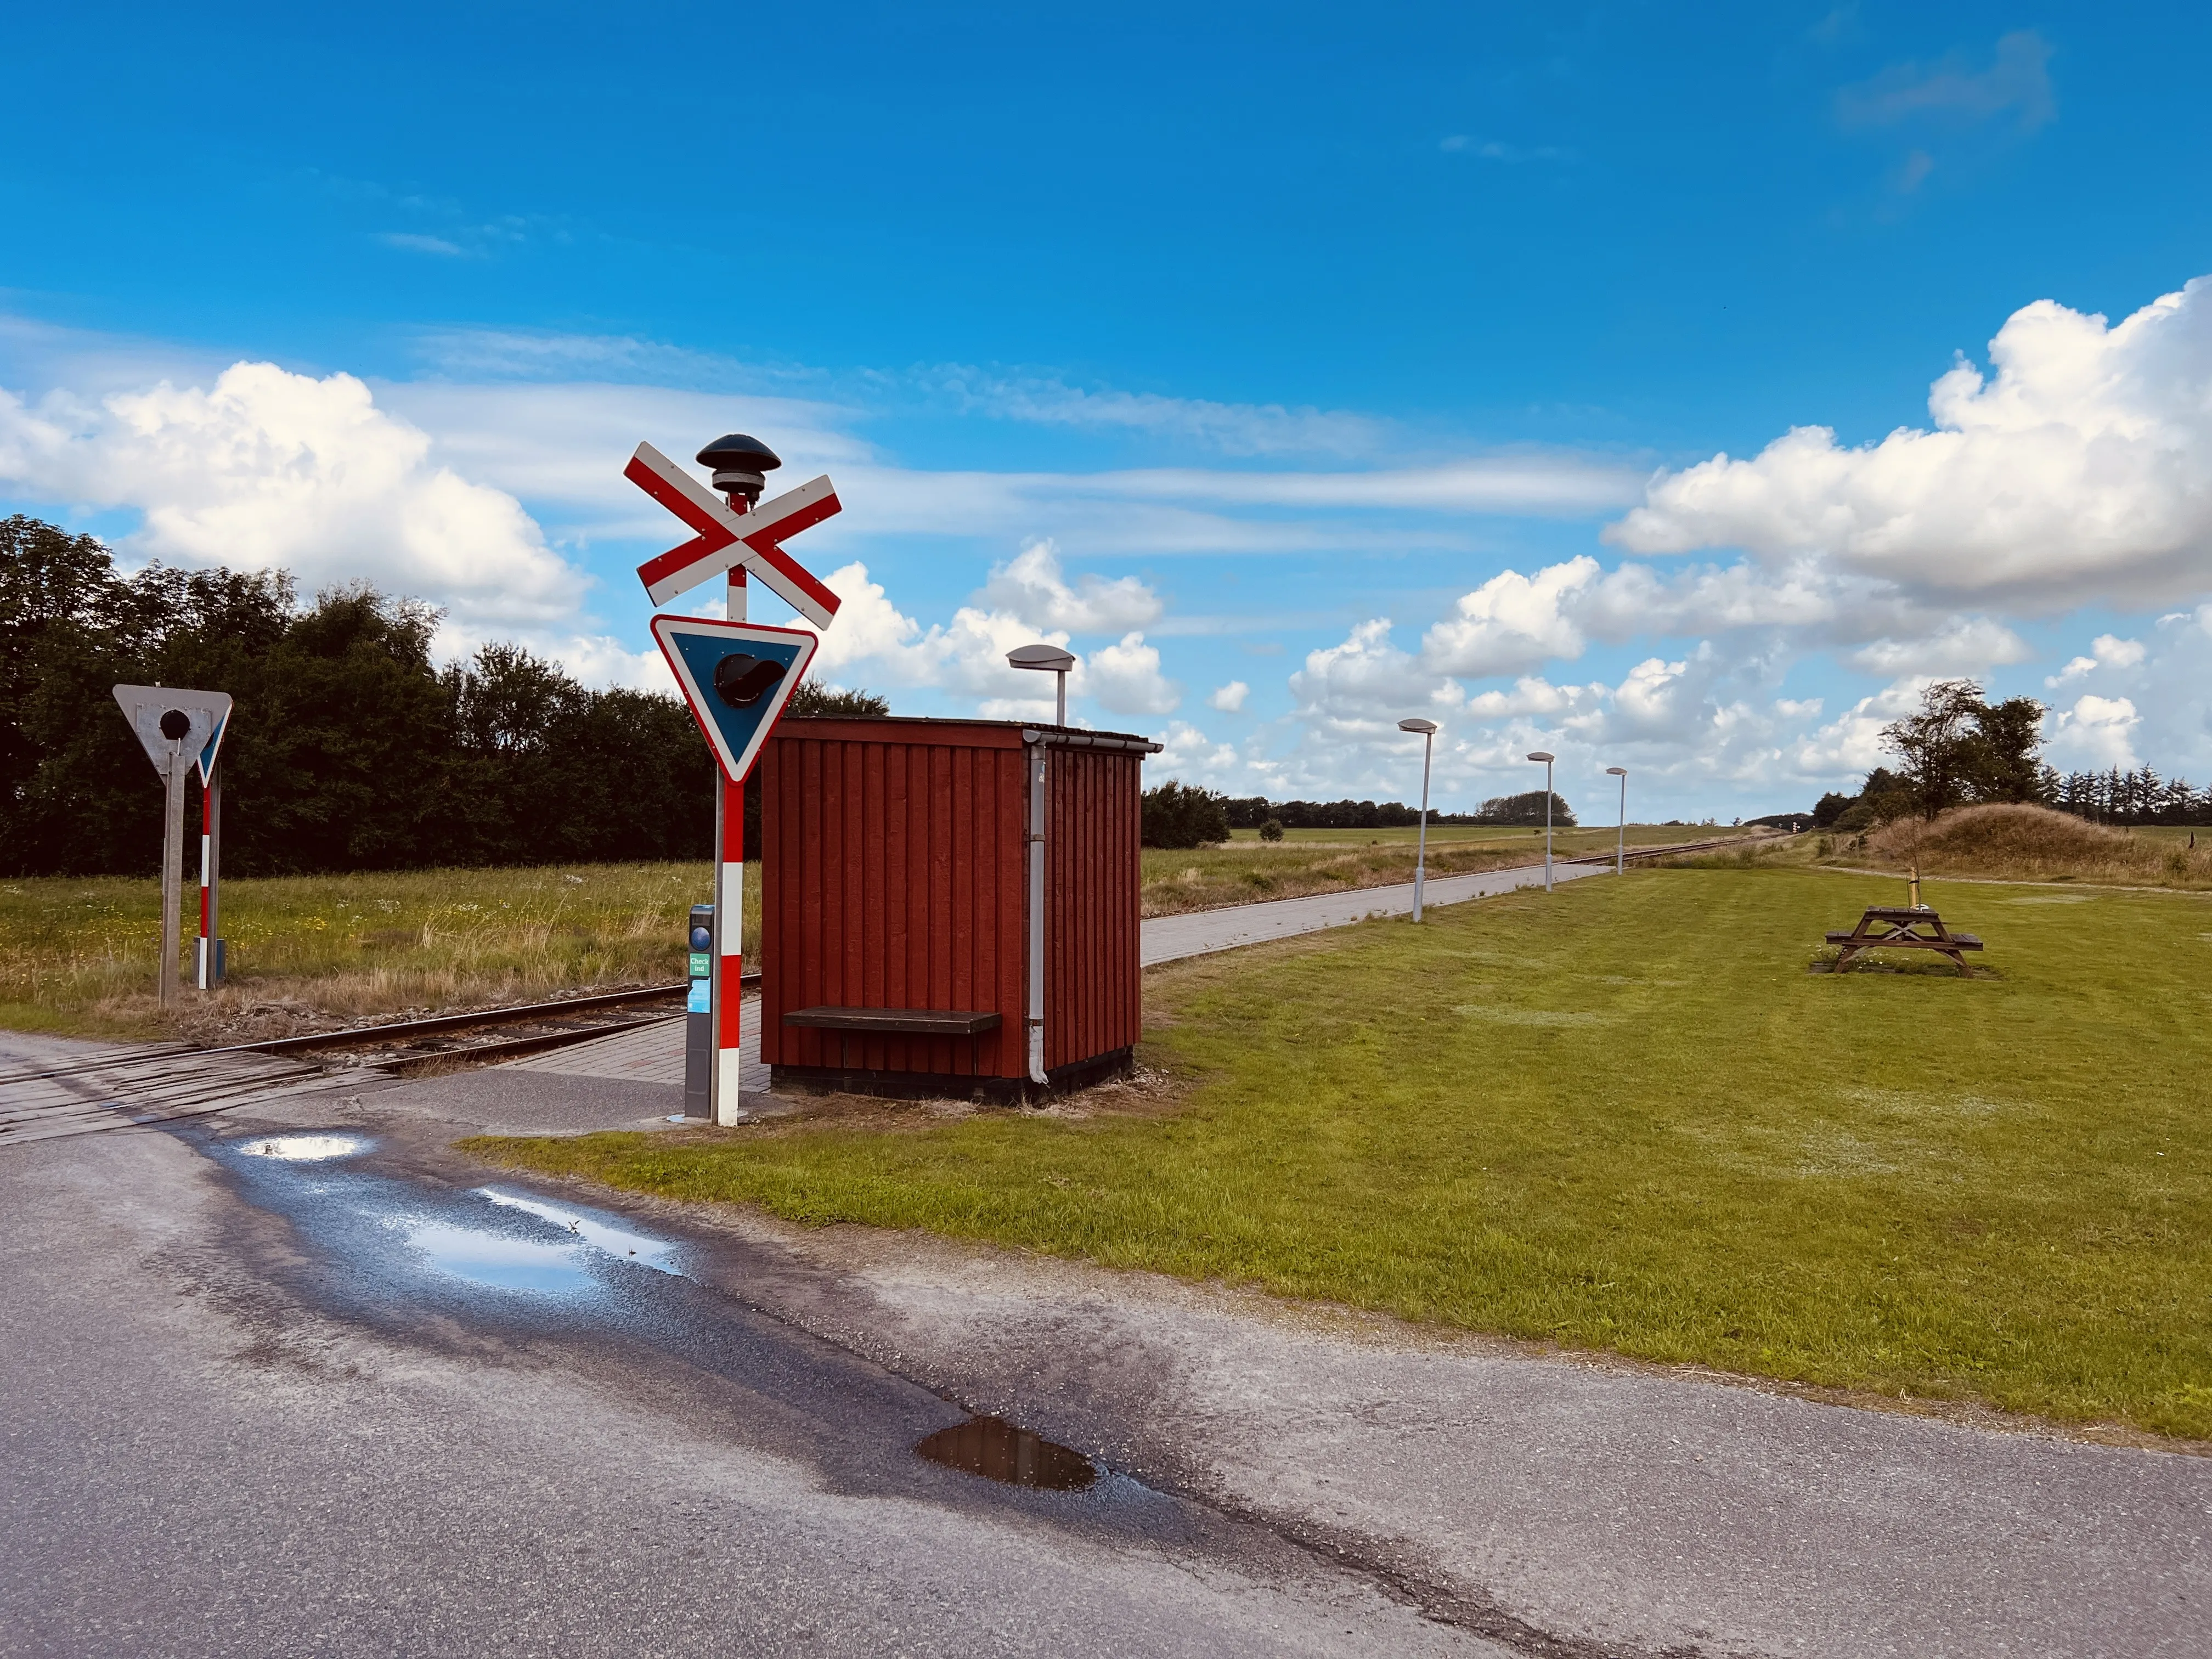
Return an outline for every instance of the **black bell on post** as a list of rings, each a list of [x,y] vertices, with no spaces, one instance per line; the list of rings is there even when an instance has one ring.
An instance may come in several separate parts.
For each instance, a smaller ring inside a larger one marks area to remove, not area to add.
[[[713,441],[698,453],[696,461],[713,470],[713,488],[732,496],[742,495],[749,505],[757,504],[765,486],[765,473],[781,466],[781,459],[762,441],[744,434],[729,434]]]

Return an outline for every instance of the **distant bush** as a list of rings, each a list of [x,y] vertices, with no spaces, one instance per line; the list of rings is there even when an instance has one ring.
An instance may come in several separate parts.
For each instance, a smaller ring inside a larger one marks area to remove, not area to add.
[[[1173,780],[1143,793],[1139,836],[1144,846],[1159,848],[1186,849],[1229,840],[1231,832],[1224,797],[1198,787],[1186,787]]]
[[[1270,817],[1261,825],[1259,831],[1260,840],[1268,842],[1279,842],[1285,839],[1285,828],[1279,819]]]

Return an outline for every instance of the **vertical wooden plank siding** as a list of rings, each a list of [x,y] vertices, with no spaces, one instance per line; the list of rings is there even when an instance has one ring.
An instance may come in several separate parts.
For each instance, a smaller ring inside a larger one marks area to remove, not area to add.
[[[1133,1045],[1140,1034],[1138,825],[1140,758],[1133,753],[1054,748],[1048,765],[1050,811],[1048,871],[1048,930],[1046,1061],[1048,1070]]]
[[[793,720],[781,724],[763,755],[763,1058],[774,1066],[838,1066],[842,1050],[836,1035],[783,1025],[784,1012],[811,1006],[996,1010],[1002,1025],[978,1041],[854,1036],[848,1051],[855,1069],[1018,1078],[1026,1073],[1026,767],[1019,726],[994,722]]]

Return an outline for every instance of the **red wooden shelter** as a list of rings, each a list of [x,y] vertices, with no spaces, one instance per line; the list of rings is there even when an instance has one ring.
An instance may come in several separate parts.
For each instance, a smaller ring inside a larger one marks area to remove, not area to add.
[[[785,719],[762,756],[763,1054],[776,1088],[789,1085],[880,1095],[1022,1100],[1126,1073],[1139,1032],[1139,846],[1142,758],[1160,745],[1133,735],[988,720]]]

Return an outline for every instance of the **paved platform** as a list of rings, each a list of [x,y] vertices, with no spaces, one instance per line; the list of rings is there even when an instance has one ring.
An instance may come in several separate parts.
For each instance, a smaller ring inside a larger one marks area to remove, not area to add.
[[[678,1015],[644,1026],[510,1062],[506,1070],[668,1085],[681,1090],[684,1082],[685,1017]],[[760,1060],[760,1002],[757,996],[748,996],[741,1009],[741,1088],[747,1093],[765,1093],[769,1086],[769,1069]]]

